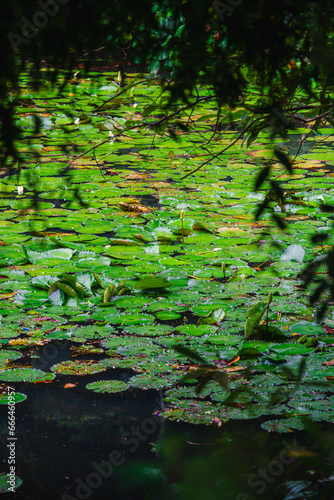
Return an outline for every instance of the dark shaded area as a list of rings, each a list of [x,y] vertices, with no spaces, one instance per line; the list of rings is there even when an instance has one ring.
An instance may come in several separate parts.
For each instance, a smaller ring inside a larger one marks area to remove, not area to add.
[[[250,111],[260,119],[250,125],[248,143],[253,141],[263,127],[271,126],[274,134],[281,134],[301,123],[296,113],[301,109],[307,109],[315,98],[320,100],[319,114],[331,122],[333,106],[327,91],[333,83],[333,49],[331,20],[334,16],[334,4],[328,0],[313,2],[296,1],[266,2],[259,0],[225,3],[218,1],[181,2],[174,0],[117,1],[67,0],[24,1],[18,0],[2,6],[2,33],[0,45],[0,114],[2,161],[18,157],[18,142],[21,134],[12,122],[18,97],[18,76],[23,68],[29,68],[31,87],[42,85],[45,78],[57,84],[60,97],[67,80],[73,77],[74,69],[95,69],[97,74],[111,61],[123,73],[122,86],[126,85],[126,73],[129,65],[145,68],[160,74],[163,90],[170,98],[152,106],[151,113],[165,115],[165,109],[178,101],[196,104],[196,84],[205,85],[213,88],[218,110],[221,105],[228,104],[233,107],[245,102],[250,82],[259,99]],[[296,106],[292,103],[297,87],[304,89],[310,99]],[[314,95],[314,82],[322,86],[321,96]],[[65,79],[59,80],[59,69],[67,71]],[[164,125],[160,118],[156,124],[158,130]],[[262,89],[269,86],[270,90],[265,94]],[[41,124],[36,119],[36,132]]]

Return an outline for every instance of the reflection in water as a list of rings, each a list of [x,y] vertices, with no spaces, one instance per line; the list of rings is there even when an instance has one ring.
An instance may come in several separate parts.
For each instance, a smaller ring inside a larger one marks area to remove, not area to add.
[[[38,384],[20,383],[14,385],[17,391],[27,394],[27,400],[16,406],[16,473],[23,481],[22,486],[14,493],[10,493],[11,500],[37,500],[45,498],[52,500],[70,500],[82,498],[89,498],[103,500],[112,498],[111,493],[115,485],[113,469],[129,463],[133,460],[151,455],[149,443],[157,438],[164,428],[164,422],[153,412],[161,410],[161,401],[157,392],[131,390],[121,394],[98,394],[84,388],[87,383],[101,379],[122,378],[122,372],[108,369],[108,372],[88,377],[58,377],[52,384]],[[6,442],[7,436],[7,406],[1,406],[0,411],[2,472],[8,471]],[[79,384],[73,388],[64,391],[64,385],[69,382]]]

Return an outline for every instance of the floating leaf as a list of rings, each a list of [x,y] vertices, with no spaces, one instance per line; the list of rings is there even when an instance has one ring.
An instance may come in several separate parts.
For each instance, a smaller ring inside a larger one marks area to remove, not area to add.
[[[0,493],[11,493],[21,486],[22,485],[22,481],[19,477],[15,476],[14,477],[13,486],[10,481],[13,477],[8,474],[4,473],[0,473]],[[8,489],[11,488],[10,490]]]
[[[145,276],[138,281],[135,286],[136,291],[137,290],[144,290],[162,288],[166,288],[172,286],[172,283],[170,282],[165,278],[161,278],[154,275],[150,276]]]
[[[302,262],[304,258],[305,254],[305,250],[304,249],[301,245],[297,244],[292,244],[287,247],[283,253],[280,258],[281,261],[291,261],[293,260],[298,262]]]
[[[64,361],[55,365],[51,366],[51,371],[63,375],[90,375],[94,374],[99,373],[106,370],[106,366],[101,362],[90,360],[78,360],[74,361],[70,360],[68,361]]]
[[[267,303],[265,302],[260,301],[252,306],[250,310],[248,311],[245,326],[245,338],[249,338],[253,333],[254,331],[258,326],[261,320],[263,315],[267,309]]]
[[[116,380],[102,380],[104,381],[99,381],[90,383],[86,385],[86,388],[95,392],[100,393],[116,393],[121,392],[126,390],[131,386],[127,383],[122,381]]]
[[[46,373],[41,370],[31,368],[22,367],[18,368],[15,368],[3,370],[0,371],[0,380],[10,382],[33,382],[38,380],[42,378]]]
[[[304,430],[304,425],[300,420],[292,418],[287,419],[275,420],[270,420],[265,422],[261,424],[261,427],[269,432],[273,432],[284,433],[292,432],[294,430]]]
[[[2,394],[0,392],[0,404],[3,405],[17,404],[27,399],[27,396],[24,394],[17,392],[16,391],[13,395],[9,396],[6,393]]]

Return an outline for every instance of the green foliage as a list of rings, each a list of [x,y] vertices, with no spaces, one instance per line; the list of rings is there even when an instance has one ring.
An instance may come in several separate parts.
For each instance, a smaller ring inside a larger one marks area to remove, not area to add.
[[[126,390],[129,388],[129,384],[126,383],[122,381],[116,380],[102,380],[104,381],[99,381],[90,383],[86,385],[86,388],[95,392],[102,393],[109,393],[107,394],[121,392]]]
[[[268,308],[268,304],[264,302],[260,301],[252,306],[248,313],[247,312],[247,317],[245,325],[245,338],[249,338],[253,333],[256,328],[258,327],[261,320],[264,314],[267,310]]]
[[[172,286],[172,283],[167,280],[166,278],[161,278],[153,275],[151,276],[146,276],[142,278],[141,277],[137,283],[136,282],[135,289],[138,290],[148,290],[164,288]]]
[[[174,348],[179,353],[200,364],[200,366],[195,369],[190,371],[182,378],[180,382],[181,384],[190,381],[197,380],[198,383],[196,387],[196,394],[200,394],[202,391],[210,381],[216,381],[224,390],[229,391],[229,384],[227,375],[217,366],[209,363],[201,356],[194,350],[180,345],[175,345]]]

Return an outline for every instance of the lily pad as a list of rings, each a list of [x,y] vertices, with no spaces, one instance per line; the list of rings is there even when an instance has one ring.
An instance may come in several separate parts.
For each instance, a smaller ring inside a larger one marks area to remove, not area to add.
[[[195,325],[184,325],[176,327],[176,331],[179,333],[186,335],[202,336],[206,334],[211,334],[215,333],[218,329],[217,327],[210,325],[203,325],[199,326]]]
[[[116,380],[102,380],[104,381],[99,381],[90,383],[86,385],[86,388],[95,392],[100,393],[116,393],[121,392],[126,390],[131,386],[127,383],[122,381]]]
[[[22,402],[27,399],[27,396],[24,394],[17,392],[14,393],[14,394],[9,397],[7,393],[0,394],[0,405],[18,404],[18,403]]]
[[[101,362],[90,360],[70,360],[68,361],[64,361],[60,363],[56,364],[51,367],[51,371],[58,374],[65,375],[92,375],[106,370],[105,365]]]
[[[304,425],[300,420],[293,418],[287,418],[289,419],[274,420],[270,420],[265,422],[261,424],[261,427],[269,432],[290,433],[294,430],[304,430]]]
[[[10,382],[34,382],[42,378],[46,373],[42,371],[37,369],[31,368],[21,367],[19,368],[13,368],[0,371],[0,380]]]
[[[153,289],[164,288],[172,286],[172,283],[170,282],[165,278],[161,278],[154,275],[150,276],[145,276],[138,281],[135,286],[136,291],[137,290],[146,290]]]
[[[14,491],[22,485],[22,481],[19,477],[15,476],[14,477],[14,482],[13,486],[12,486],[9,481],[13,478],[8,474],[4,473],[0,473],[0,493],[8,493]],[[9,487],[11,488],[9,491]]]

